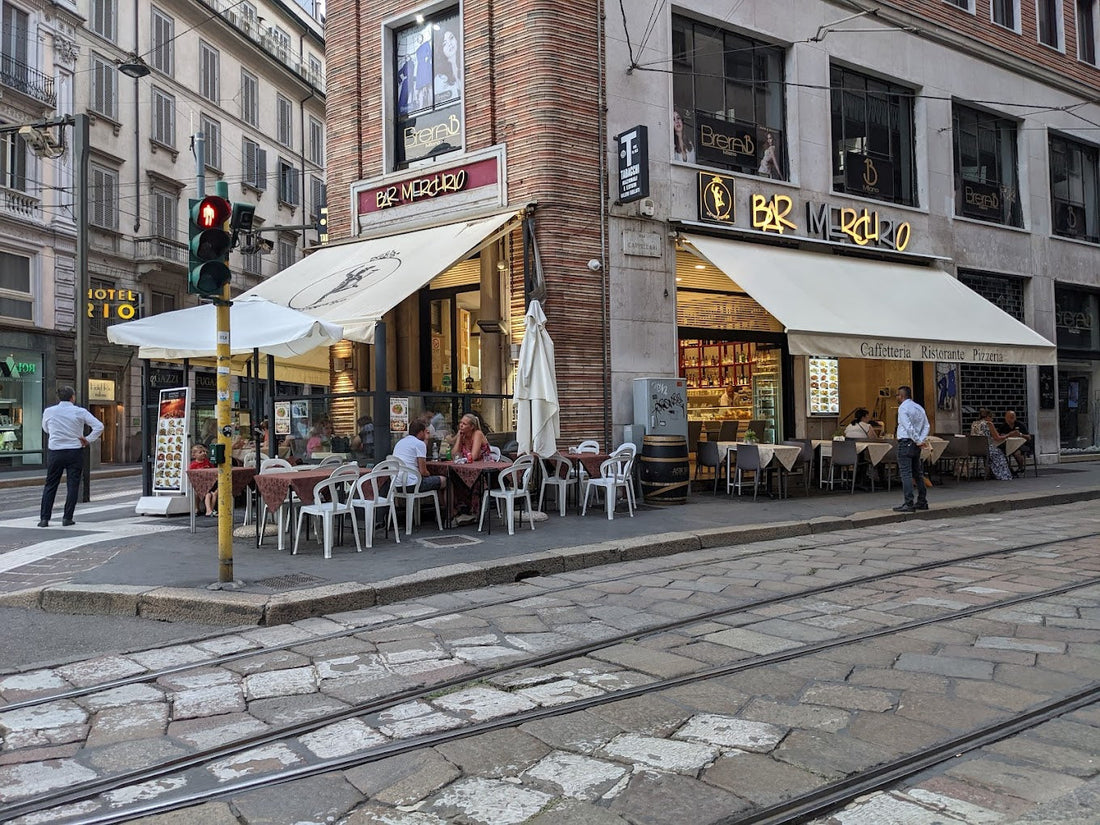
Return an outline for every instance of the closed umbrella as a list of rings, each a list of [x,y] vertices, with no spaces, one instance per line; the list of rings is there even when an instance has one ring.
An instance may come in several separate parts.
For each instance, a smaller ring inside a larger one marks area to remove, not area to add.
[[[525,335],[520,349],[514,396],[517,407],[517,439],[520,453],[531,453],[543,457],[549,457],[557,451],[557,439],[560,434],[559,408],[553,343],[545,328],[546,318],[539,302],[532,299],[525,315]]]

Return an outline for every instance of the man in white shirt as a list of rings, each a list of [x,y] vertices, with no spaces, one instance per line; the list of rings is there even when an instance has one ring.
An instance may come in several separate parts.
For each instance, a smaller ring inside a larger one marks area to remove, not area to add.
[[[904,501],[902,505],[892,508],[898,512],[911,512],[928,509],[927,492],[922,470],[921,449],[929,436],[930,425],[924,409],[911,398],[911,388],[907,386],[899,386],[896,395],[899,402],[897,432],[898,448],[898,466],[901,477]],[[914,486],[916,490],[916,498],[914,502]]]
[[[427,441],[430,437],[427,423],[422,418],[410,422],[409,434],[399,440],[393,449],[393,455],[402,461],[406,465],[417,469],[422,477],[420,489],[424,491],[431,490],[442,490],[446,488],[446,477],[430,475],[426,466],[427,454]],[[415,484],[415,476],[407,474],[402,486],[409,486]]]
[[[74,404],[75,390],[67,385],[57,390],[59,403],[46,409],[42,417],[42,427],[48,438],[47,474],[41,502],[39,527],[48,527],[62,472],[66,474],[67,491],[63,517],[63,526],[74,525],[74,513],[79,494],[83,469],[83,448],[100,437],[105,426],[87,410]],[[85,426],[90,428],[91,432],[85,436]]]

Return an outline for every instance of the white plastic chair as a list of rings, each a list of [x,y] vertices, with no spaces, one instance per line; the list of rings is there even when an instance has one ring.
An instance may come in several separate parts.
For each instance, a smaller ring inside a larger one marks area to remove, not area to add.
[[[515,502],[517,498],[525,501],[527,516],[534,531],[533,509],[530,492],[528,488],[534,465],[534,458],[530,455],[522,455],[510,466],[499,474],[497,489],[490,489],[488,496],[483,496],[478,531],[482,530],[486,513],[491,498],[496,502],[499,516],[502,502],[506,502],[507,506],[506,516],[509,536],[514,534]]]
[[[253,486],[251,485],[245,488],[244,496],[245,498],[245,511],[242,524],[246,525],[251,523],[253,506],[257,497],[257,493]],[[256,464],[256,451],[253,449],[243,453],[240,460],[243,467],[254,467]],[[260,461],[261,473],[264,462],[271,460],[266,454],[260,452]]]
[[[632,506],[636,507],[636,494],[634,482],[634,466],[637,456],[637,446],[632,442],[624,442],[611,453],[609,457],[619,457],[624,456],[629,459],[629,463],[625,470],[627,477],[630,481],[627,487],[628,496],[630,497]]]
[[[352,526],[357,552],[362,552],[356,521],[355,508],[351,506],[352,497],[347,494],[347,477],[338,475],[334,475],[318,483],[313,490],[314,503],[300,506],[292,554],[297,554],[303,524],[306,516],[320,517],[322,521],[322,536],[325,559],[331,558],[335,520],[338,516],[349,515],[352,521]]]
[[[439,495],[437,490],[421,490],[422,476],[417,468],[412,467],[396,458],[392,458],[375,467],[393,465],[400,469],[389,494],[393,498],[403,500],[405,508],[406,536],[411,534],[414,523],[420,524],[419,500],[431,499],[434,505],[437,519],[437,529],[443,530]],[[415,481],[410,484],[405,482],[410,476],[415,476]]]
[[[334,455],[330,455],[320,461],[314,468],[319,469],[344,465],[346,463],[344,458]]]
[[[600,451],[599,443],[595,440],[585,440],[580,443],[576,449],[576,453],[598,454]]]
[[[577,485],[578,479],[573,475],[571,463],[558,453],[548,458],[540,459],[543,471],[538,509],[542,510],[547,487],[553,488],[559,507],[560,515],[565,517],[568,491],[570,487]]]
[[[501,451],[499,447],[493,446],[491,444],[489,448],[491,457],[495,461],[501,461]]]
[[[376,525],[376,513],[381,507],[389,511],[386,521],[387,529],[392,522],[396,542],[400,544],[400,530],[398,524],[395,503],[392,495],[386,496],[382,489],[387,486],[391,492],[394,484],[402,471],[398,468],[377,465],[370,473],[358,478],[351,499],[351,508],[361,510],[364,516],[365,544],[368,549],[373,547],[373,538]],[[371,495],[367,496],[364,487],[371,487]],[[353,528],[357,529],[354,517]]]
[[[630,469],[633,460],[628,454],[611,457],[602,462],[600,476],[589,478],[585,490],[581,516],[585,515],[590,495],[594,488],[603,490],[605,496],[607,517],[609,520],[613,519],[618,489],[624,490],[630,517],[634,516],[634,502]]]

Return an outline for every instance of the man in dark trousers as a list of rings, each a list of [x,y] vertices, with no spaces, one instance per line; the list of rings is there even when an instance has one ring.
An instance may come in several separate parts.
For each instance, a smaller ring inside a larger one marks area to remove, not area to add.
[[[42,418],[42,427],[48,438],[47,474],[41,503],[39,527],[48,527],[62,472],[66,474],[67,491],[63,517],[63,526],[75,525],[74,515],[80,489],[83,469],[83,448],[100,437],[105,426],[87,410],[74,404],[75,390],[69,386],[62,386],[57,391],[59,403],[46,409]],[[90,428],[91,432],[85,436],[85,426]]]
[[[898,463],[902,484],[904,501],[902,505],[892,508],[898,512],[911,512],[928,509],[927,492],[924,482],[922,467],[921,450],[929,434],[930,426],[924,409],[911,398],[911,388],[907,386],[899,386],[896,395],[899,405],[897,417]]]

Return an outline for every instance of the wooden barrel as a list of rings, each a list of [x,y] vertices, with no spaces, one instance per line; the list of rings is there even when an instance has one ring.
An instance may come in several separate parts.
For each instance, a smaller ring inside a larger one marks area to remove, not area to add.
[[[646,435],[643,439],[640,467],[641,487],[645,503],[657,505],[673,505],[686,503],[690,478],[689,474],[688,451],[685,436]]]

